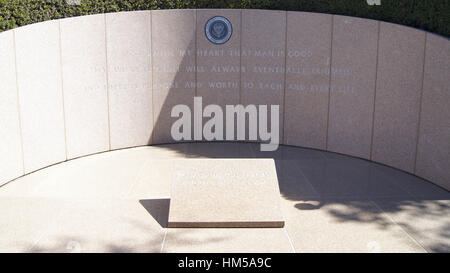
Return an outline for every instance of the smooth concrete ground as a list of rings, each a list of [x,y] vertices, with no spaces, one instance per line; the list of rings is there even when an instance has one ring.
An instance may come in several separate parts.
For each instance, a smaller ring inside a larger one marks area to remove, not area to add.
[[[226,143],[197,143],[141,147],[88,156],[49,167],[18,179],[0,187],[0,252],[450,252],[450,193],[426,181],[397,170],[363,160],[321,151],[283,146],[276,153],[260,152],[258,144]],[[166,229],[170,196],[171,165],[176,158],[268,158],[275,158],[281,194],[282,211],[286,222],[285,228],[247,229]]]

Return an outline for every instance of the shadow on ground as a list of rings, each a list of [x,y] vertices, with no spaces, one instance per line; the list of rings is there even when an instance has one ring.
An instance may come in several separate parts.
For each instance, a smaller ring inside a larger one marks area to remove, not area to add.
[[[156,145],[161,148],[173,150],[184,154],[188,158],[273,158],[275,162],[281,195],[286,200],[293,201],[293,207],[305,213],[316,210],[326,211],[336,222],[352,222],[376,224],[379,229],[385,229],[398,225],[411,236],[417,240],[422,247],[431,252],[450,252],[450,220],[448,216],[450,212],[450,193],[443,189],[423,179],[396,169],[369,161],[339,154],[311,149],[287,146],[280,146],[276,152],[261,152],[257,143],[215,142],[213,143],[186,143],[171,145]]]
[[[168,226],[168,219],[170,203],[170,199],[166,198],[167,199],[151,199],[139,200],[139,202],[147,211],[159,224],[162,228],[167,228]]]
[[[321,237],[340,235],[353,236],[357,233],[366,239],[366,231],[383,237],[383,230],[395,237],[398,231],[405,231],[409,236],[401,235],[406,238],[410,238],[428,252],[450,252],[450,193],[422,179],[392,168],[364,160],[327,152],[302,148],[282,146],[275,152],[260,152],[258,143],[184,143],[172,145],[157,145],[156,147],[178,153],[177,158],[273,158],[275,163],[288,232],[303,234],[303,238],[310,236],[314,245],[316,234]],[[28,200],[29,205],[22,205],[27,212],[38,216],[36,223],[28,219],[18,220],[18,228],[13,232],[28,237],[17,241],[35,242],[24,246],[23,251],[40,252],[160,252],[163,247],[168,218],[170,198],[159,199],[117,199],[107,202],[100,200],[50,200],[44,199]],[[179,231],[170,230],[168,237],[172,244],[201,249],[208,246],[221,247],[222,243],[230,239],[231,234],[220,231],[212,231],[205,236],[198,236],[198,230],[183,229]],[[62,208],[56,208],[55,217],[49,217],[46,207],[54,208],[59,204],[63,204]],[[15,210],[11,210],[11,219],[19,217]],[[17,210],[25,200],[17,200]],[[341,243],[342,238],[336,238],[335,243]],[[65,221],[68,214],[71,221]],[[348,226],[355,229],[346,231]],[[20,249],[14,245],[12,249]]]

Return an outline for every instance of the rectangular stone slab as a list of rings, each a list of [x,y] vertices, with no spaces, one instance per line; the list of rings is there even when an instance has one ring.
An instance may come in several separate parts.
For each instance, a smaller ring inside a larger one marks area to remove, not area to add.
[[[280,207],[280,194],[275,166],[273,159],[189,159],[187,160],[177,160],[174,165],[172,183],[168,227],[172,228],[203,227],[212,227],[216,228],[227,227],[263,227],[280,228],[285,226]]]

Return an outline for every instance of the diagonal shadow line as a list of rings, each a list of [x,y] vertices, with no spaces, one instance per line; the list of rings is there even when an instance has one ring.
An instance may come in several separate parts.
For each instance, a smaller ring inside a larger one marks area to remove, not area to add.
[[[162,228],[167,228],[168,226],[168,219],[170,203],[170,199],[168,198],[164,198],[162,199],[145,199],[139,200],[139,202],[155,220],[159,223]]]

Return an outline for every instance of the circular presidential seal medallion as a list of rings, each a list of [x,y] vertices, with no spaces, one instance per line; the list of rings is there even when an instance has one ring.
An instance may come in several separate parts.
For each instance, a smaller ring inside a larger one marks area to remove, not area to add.
[[[224,17],[220,16],[216,16],[208,20],[205,26],[205,34],[208,40],[213,43],[216,44],[223,44],[227,42],[230,38],[232,34],[232,26],[228,19]]]

